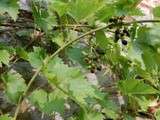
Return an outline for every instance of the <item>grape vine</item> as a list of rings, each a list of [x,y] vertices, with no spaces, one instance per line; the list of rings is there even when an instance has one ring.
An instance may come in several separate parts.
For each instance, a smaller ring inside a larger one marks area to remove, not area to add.
[[[137,7],[141,0],[113,0],[109,1],[103,0],[92,0],[88,1],[84,0],[30,0],[29,5],[30,11],[19,9],[18,0],[2,0],[0,3],[0,101],[1,99],[1,93],[5,93],[2,96],[2,106],[0,102],[0,120],[18,120],[25,119],[25,114],[30,114],[27,119],[34,119],[32,114],[38,113],[42,115],[41,120],[46,115],[48,120],[56,119],[58,113],[62,119],[69,120],[130,120],[140,118],[160,119],[159,95],[160,87],[160,39],[159,30],[160,21],[159,17],[160,11],[159,7],[153,8],[154,19],[150,20],[139,20],[134,16],[144,16]],[[6,102],[9,107],[2,107]]]

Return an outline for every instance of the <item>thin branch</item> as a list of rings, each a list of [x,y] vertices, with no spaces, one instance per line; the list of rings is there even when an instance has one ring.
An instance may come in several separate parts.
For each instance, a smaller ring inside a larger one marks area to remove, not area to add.
[[[73,43],[88,35],[89,35],[97,31],[102,30],[110,26],[111,25],[107,25],[102,27],[97,28],[85,33],[77,38],[67,43],[60,48],[54,53],[49,57],[45,58],[44,62],[45,62],[46,65],[51,59],[57,55],[64,49]],[[20,98],[18,103],[18,107],[16,109],[15,116],[14,114],[14,119],[12,120],[16,120],[19,112],[20,106],[20,105],[23,100],[22,98],[26,96],[27,93],[30,88],[31,85],[37,76],[40,72],[43,67],[44,66],[40,66],[36,71],[30,81],[27,86],[27,88],[24,92],[22,96]]]
[[[59,53],[64,49],[73,43],[88,35],[89,35],[97,31],[102,30],[110,26],[111,25],[106,25],[108,26],[105,26],[97,28],[85,33],[77,38],[73,40],[72,40],[65,44],[54,53],[50,56],[50,60],[51,59],[57,55],[59,54],[57,53]],[[47,60],[47,62],[48,62],[48,61]]]
[[[159,23],[160,21],[160,20],[138,20],[134,21],[126,23],[127,24],[140,23]]]
[[[55,28],[53,27],[60,29],[58,28],[71,27],[71,28],[78,27],[83,27],[92,28],[93,30],[94,27],[89,25],[81,24],[66,24],[62,25],[54,25],[51,27]],[[159,23],[160,21],[160,20],[134,20],[136,21],[126,22],[125,22],[119,25],[129,25],[135,23]],[[24,26],[16,24],[12,23],[14,24],[8,23],[1,23],[0,26],[9,27],[25,28],[30,29],[35,29],[39,31],[39,29],[37,29],[33,26]]]
[[[27,87],[22,95],[22,97],[21,95],[18,101],[17,107],[15,112],[13,120],[16,120],[20,109],[21,104],[23,100],[23,97],[25,97],[27,93],[30,88],[31,85],[41,70],[42,68],[42,66],[40,66],[36,71],[31,79],[28,84]]]
[[[56,56],[62,51],[69,46],[75,42],[79,41],[81,38],[85,38],[84,37],[96,32],[97,31],[105,29],[113,25],[114,24],[108,24],[110,25],[105,25],[105,26],[94,29],[83,34],[77,38],[72,40],[65,44],[61,47],[54,53],[49,57],[45,58],[44,63],[44,65],[48,64],[49,61]],[[20,105],[23,100],[22,98],[26,96],[27,93],[30,88],[31,85],[37,76],[40,72],[43,67],[43,65],[39,67],[34,74],[31,79],[28,85],[27,84],[27,89],[25,90],[23,94],[20,98],[18,104],[18,106],[15,113],[14,118],[13,120],[16,120],[17,117],[19,112],[20,106]],[[142,21],[136,21],[125,23],[123,24],[126,25],[127,25],[135,23],[139,23],[154,22],[160,22],[160,20],[144,20]]]
[[[33,26],[24,26],[13,23],[0,23],[0,26],[8,27],[12,27],[23,28],[31,29],[35,29],[35,27]]]

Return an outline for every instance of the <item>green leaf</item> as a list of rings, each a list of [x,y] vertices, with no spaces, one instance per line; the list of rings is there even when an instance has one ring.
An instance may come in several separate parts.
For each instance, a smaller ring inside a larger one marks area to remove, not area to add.
[[[107,48],[109,42],[104,32],[105,31],[97,31],[96,34],[96,41],[97,45],[98,45],[102,48],[104,49]]]
[[[148,70],[150,72],[152,72],[153,69],[156,73],[156,71],[158,68],[158,64],[155,58],[155,51],[154,51],[150,49],[144,49],[143,52],[142,57],[147,71]]]
[[[158,109],[155,114],[155,116],[156,120],[159,120],[160,118],[160,109]]]
[[[8,52],[9,51],[4,50],[0,50],[0,67],[2,67],[2,63],[8,65],[9,65],[10,55]]]
[[[135,79],[131,80],[124,80],[119,82],[118,86],[120,90],[123,94],[130,95],[145,94],[154,94],[158,93],[158,91],[149,85],[145,83],[144,82],[139,80],[134,80]]]
[[[155,17],[160,17],[160,6],[157,7],[153,9],[153,13]]]
[[[2,115],[1,117],[0,115],[0,120],[12,120],[11,116],[10,118],[9,115]]]
[[[49,94],[49,102],[47,102],[45,103],[45,107],[43,108],[44,110],[43,111],[48,113],[52,113],[53,111],[56,112],[63,114],[64,113],[64,109],[65,107],[64,106],[65,102],[64,98],[63,98],[59,96],[54,97],[56,98],[51,97],[55,94],[54,93],[52,94],[53,93]]]
[[[48,24],[47,23],[47,19],[49,16],[48,12],[46,6],[47,8],[47,1],[43,0],[33,0],[35,1],[30,1],[32,2],[31,7],[32,5],[32,12],[34,17],[34,21],[37,26],[37,27],[42,29],[46,32],[47,32]]]
[[[25,91],[26,87],[25,81],[20,74],[13,70],[10,71],[6,74],[3,75],[2,78],[4,82],[6,85],[6,90],[5,88],[6,95],[10,101],[10,102],[15,103],[17,103],[19,99],[19,98],[23,93]]]
[[[55,42],[57,45],[62,46],[66,43],[64,41],[63,34],[61,33],[59,33],[55,35],[57,36],[52,38],[52,42]]]
[[[136,42],[143,47],[143,45],[149,45],[156,46],[160,45],[160,40],[159,42],[160,37],[160,33],[159,35],[160,28],[159,25],[154,26],[149,28],[144,27],[140,27],[138,30],[137,41]]]
[[[88,19],[89,18],[93,19],[93,15],[94,16],[96,11],[97,11],[103,7],[104,0],[88,0],[90,1],[84,0],[76,0],[71,2],[70,13],[73,17],[74,18],[79,21],[82,20]]]
[[[43,62],[44,59],[46,55],[45,56],[45,52],[42,48],[38,47],[34,47],[34,52],[30,52],[28,55],[28,60],[30,63],[34,68],[38,68],[38,67],[42,66]]]
[[[71,91],[73,96],[80,102],[84,104],[86,103],[85,100],[85,98],[89,97],[93,97],[94,95],[94,90],[90,84],[85,80],[87,79],[81,78],[76,78],[74,79],[69,82],[69,90]]]
[[[29,95],[30,100],[33,104],[41,109],[44,109],[42,108],[46,106],[44,106],[47,101],[47,96],[48,96],[46,92],[42,90],[35,90],[31,95],[30,97]]]
[[[106,116],[113,119],[117,119],[118,117],[118,113],[117,115],[118,111],[118,107],[113,101],[109,100],[108,94],[104,93],[106,92],[101,92],[97,89],[95,89],[95,97],[94,95],[95,98],[101,106],[102,108],[103,114],[104,112]]]
[[[101,113],[95,112],[90,112],[92,113],[88,113],[87,116],[86,115],[84,119],[87,120],[87,119],[90,120],[103,120],[105,118]]]
[[[95,15],[96,15],[96,19],[101,21],[105,21],[104,22],[108,20],[110,18],[116,14],[116,10],[114,6],[115,5],[110,4],[106,4],[104,7],[97,11]]]
[[[21,58],[25,60],[29,59],[28,58],[28,54],[26,50],[25,52],[25,49],[21,47],[17,47],[16,50],[16,54]]]
[[[144,63],[142,58],[142,54],[143,52],[140,48],[140,47],[137,43],[133,42],[133,43],[129,48],[127,54],[127,58],[128,58],[133,61],[138,62],[140,63],[142,68],[144,68]]]
[[[49,5],[48,10],[49,8],[49,12],[55,12],[56,11],[59,15],[60,16],[64,16],[62,15],[66,14],[69,9],[69,4],[58,0],[56,0],[52,1]]]
[[[136,15],[139,14],[137,15],[141,14],[140,9],[139,11],[137,7],[136,9],[137,4],[142,0],[119,0],[117,1],[119,2],[115,3],[117,14],[118,15]]]
[[[85,63],[83,59],[84,59],[84,57],[82,53],[82,50],[83,52],[85,48],[81,48],[80,45],[76,44],[76,45],[70,48],[68,48],[66,53],[68,57],[68,59],[70,59],[73,63],[78,64],[84,65]]]
[[[17,0],[1,0],[0,3],[0,12],[5,13],[3,12],[8,12],[11,17],[15,20],[16,20],[18,12],[19,7],[17,2],[19,1]]]
[[[56,95],[53,93],[49,93],[51,94],[46,93],[45,91],[40,89],[41,90],[36,90],[29,96],[29,100],[30,100],[32,104],[39,108],[42,112],[49,113],[49,114],[54,112],[58,112],[62,114],[64,111],[64,101],[65,103],[64,99],[58,96],[54,96]]]
[[[135,97],[135,99],[136,99],[138,103],[141,108],[142,111],[147,111],[150,104],[151,102],[152,104],[153,100],[145,98],[146,97],[143,96],[139,97]]]
[[[61,59],[57,58],[53,58],[55,59],[52,59],[48,65],[48,66],[45,67],[43,71],[44,74],[48,79],[51,84],[60,86],[64,90],[73,95],[79,102],[84,103],[86,97],[87,98],[89,96],[93,96],[94,94],[94,90],[87,80],[86,80],[84,76],[80,71],[78,68],[70,67],[69,67],[63,63]]]

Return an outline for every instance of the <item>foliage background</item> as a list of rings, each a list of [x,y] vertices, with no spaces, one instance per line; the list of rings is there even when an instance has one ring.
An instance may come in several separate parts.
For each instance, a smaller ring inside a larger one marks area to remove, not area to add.
[[[1,115],[0,119],[4,120],[29,119],[34,119],[29,114],[38,112],[37,116],[42,115],[37,119],[56,119],[56,113],[60,114],[63,119],[74,120],[89,120],[93,119],[97,120],[110,119],[117,120],[115,119],[134,120],[137,116],[141,116],[152,119],[159,119],[159,100],[160,60],[159,53],[160,55],[159,28],[159,7],[153,8],[154,18],[151,20],[144,20],[138,21],[134,19],[129,20],[126,16],[137,16],[144,15],[136,8],[141,0],[113,0],[109,1],[103,0],[93,0],[89,1],[83,0],[56,0],[52,1],[38,0],[30,1],[31,11],[20,10],[16,0],[2,0],[0,3],[0,31],[1,35],[0,54],[1,80],[1,91],[5,93],[1,107]],[[94,82],[86,77],[86,73],[97,76],[98,81]],[[117,105],[117,100],[113,99],[117,95],[120,103]],[[145,25],[142,23],[151,23],[150,26]],[[117,40],[117,32],[121,35]],[[30,109],[34,106],[35,110]]]

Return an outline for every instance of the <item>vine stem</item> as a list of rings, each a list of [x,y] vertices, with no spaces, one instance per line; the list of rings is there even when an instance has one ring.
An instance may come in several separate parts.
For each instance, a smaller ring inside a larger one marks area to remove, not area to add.
[[[159,23],[160,21],[160,20],[137,20],[133,21],[126,23],[127,25],[135,23]]]
[[[42,68],[42,66],[40,66],[36,71],[28,84],[27,87],[22,95],[22,97],[21,95],[18,101],[18,104],[15,112],[13,120],[16,120],[20,109],[21,103],[23,101],[23,97],[26,96],[27,93],[30,88],[31,85],[41,70]]]
[[[66,24],[62,25],[53,25],[53,27],[59,27],[57,28],[66,27],[87,27],[94,28],[92,26],[83,24]],[[23,26],[16,24],[4,23],[0,23],[0,26],[9,27],[15,27],[22,28],[35,29],[35,27],[33,26]],[[138,23],[153,23],[160,22],[160,20],[137,20],[139,21],[135,20],[137,21],[132,21],[127,23],[127,24]]]
[[[51,59],[57,55],[63,50],[70,45],[75,42],[86,36],[91,34],[97,31],[102,30],[110,26],[111,25],[105,25],[107,26],[100,27],[92,30],[83,34],[77,38],[72,40],[65,44],[61,47],[54,53],[50,56],[45,58],[44,61],[44,65],[48,63]],[[22,95],[19,99],[17,108],[16,109],[13,120],[16,120],[20,109],[21,103],[23,101],[23,97],[25,97],[33,82],[37,76],[40,72],[43,67],[43,65],[39,67],[34,74],[28,84],[26,89]]]
[[[82,38],[84,38],[86,36],[96,32],[97,31],[105,29],[111,26],[112,25],[114,24],[108,24],[110,25],[105,25],[105,26],[94,29],[87,32],[81,35],[75,39],[72,40],[65,44],[61,47],[55,52],[50,56],[45,58],[44,61],[44,65],[46,64],[53,58],[57,55],[63,50],[73,43],[81,39]],[[13,120],[16,120],[20,109],[21,103],[23,101],[23,97],[25,97],[33,82],[37,76],[40,72],[43,67],[43,65],[41,65],[36,71],[32,77],[29,83],[28,84],[26,89],[22,95],[23,96],[20,96],[19,100],[17,105],[18,105],[15,112]],[[141,23],[156,22],[160,22],[160,20],[143,20],[141,21],[135,21],[126,23],[122,23],[122,25],[127,25],[135,23]],[[79,106],[82,107],[83,111],[84,109],[82,106],[82,105]]]

